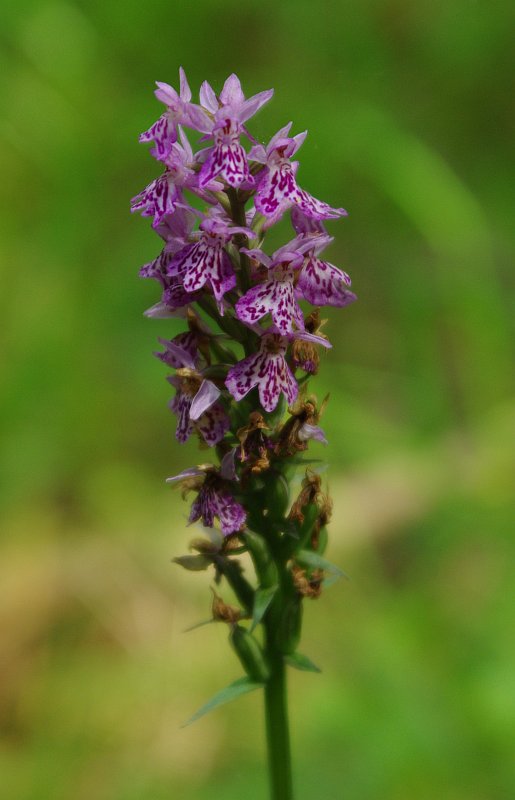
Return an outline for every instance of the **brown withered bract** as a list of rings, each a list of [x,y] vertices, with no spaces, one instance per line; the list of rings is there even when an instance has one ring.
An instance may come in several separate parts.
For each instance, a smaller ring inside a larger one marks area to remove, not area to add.
[[[299,398],[291,409],[289,409],[291,416],[281,428],[275,447],[275,454],[281,456],[293,456],[295,453],[305,451],[308,447],[308,442],[299,438],[299,432],[304,424],[317,425],[321,414],[327,402],[327,398],[324,399],[320,411],[317,408],[317,400],[313,395],[305,399]]]
[[[301,490],[298,496],[292,505],[288,517],[290,520],[302,523],[304,519],[302,508],[309,504],[315,503],[319,505],[323,501],[325,497],[321,491],[321,479],[319,475],[311,470],[306,470],[306,476],[302,483]]]
[[[318,598],[321,594],[324,575],[323,570],[317,569],[313,570],[309,577],[307,571],[297,564],[294,564],[291,571],[294,585],[300,595],[313,599]]]
[[[259,412],[255,411],[250,414],[248,424],[237,431],[237,437],[240,442],[240,450],[241,460],[250,470],[254,474],[258,474],[268,469],[270,465],[268,441],[269,440],[264,431],[269,429],[263,417]]]
[[[317,374],[320,362],[319,348],[316,344],[301,339],[297,339],[293,342],[291,351],[293,367],[303,369],[306,373],[314,375]],[[326,338],[322,331],[323,326],[328,322],[320,319],[320,311],[317,307],[310,314],[305,317],[305,332]]]
[[[225,603],[220,596],[217,595],[212,587],[213,598],[212,605],[212,610],[213,620],[225,622],[234,625],[241,619],[243,615],[240,609]]]

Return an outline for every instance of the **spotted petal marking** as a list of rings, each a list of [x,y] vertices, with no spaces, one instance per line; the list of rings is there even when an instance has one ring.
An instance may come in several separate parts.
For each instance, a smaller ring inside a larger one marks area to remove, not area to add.
[[[338,307],[343,307],[355,301],[357,296],[346,288],[352,283],[347,274],[328,262],[322,260],[311,254],[306,260],[300,271],[297,286],[297,290],[305,300],[316,306],[328,305]]]
[[[218,517],[222,532],[228,534],[238,531],[244,525],[246,518],[246,513],[243,507],[235,501],[231,494],[224,488],[217,488],[209,481],[200,488],[198,495],[191,508],[189,519],[190,524],[201,519],[205,527],[213,527],[214,518]]]
[[[294,322],[297,329],[304,329],[303,315],[295,299],[293,284],[294,271],[280,266],[274,272],[274,276],[264,283],[249,289],[245,295],[239,299],[236,305],[236,312],[239,319],[244,322],[251,324],[256,322],[269,312],[279,333],[284,334],[294,331]]]
[[[139,142],[154,142],[155,146],[149,151],[157,160],[165,161],[168,157],[172,149],[172,145],[177,141],[177,134],[176,117],[173,112],[167,111],[147,130],[139,136]]]
[[[192,397],[186,393],[182,392],[178,389],[176,396],[170,401],[169,406],[172,411],[177,415],[176,439],[181,443],[185,443],[192,433],[194,428],[193,423],[190,419],[189,413],[192,401]]]
[[[261,404],[266,411],[271,412],[276,406],[283,392],[289,404],[293,404],[298,394],[298,387],[284,357],[287,344],[281,343],[278,352],[270,352],[267,346],[270,337],[264,335],[260,352],[252,355],[239,362],[230,369],[225,383],[228,389],[237,401],[241,400],[251,389],[257,385]]]
[[[198,297],[197,293],[185,291],[180,278],[172,278],[168,280],[168,284],[163,292],[162,301],[170,310],[174,311],[187,305],[195,301]]]
[[[292,167],[289,162],[284,162],[271,168],[265,173],[259,184],[256,196],[254,200],[257,211],[268,217],[272,217],[283,212],[292,205],[294,204],[297,191],[298,191]]]
[[[224,408],[221,403],[216,402],[196,420],[195,425],[208,445],[213,446],[222,440],[230,425],[230,420]]]
[[[305,216],[319,220],[338,217],[347,213],[343,208],[335,209],[311,196],[308,192],[298,187],[295,177],[294,166],[289,161],[284,160],[270,167],[261,180],[258,187],[255,202],[256,210],[268,217],[274,217],[293,205],[299,206]]]
[[[159,337],[159,342],[166,348],[164,352],[154,353],[162,362],[175,369],[179,369],[185,366],[185,361],[191,358],[191,362],[196,362],[198,357],[197,340],[197,335],[191,331],[187,331],[177,335],[170,341]],[[183,351],[186,358],[181,356],[181,351]]]
[[[154,228],[158,226],[165,215],[173,213],[178,202],[182,200],[182,195],[180,190],[174,183],[170,174],[166,172],[152,182],[140,193],[132,199],[131,211],[141,211],[142,217],[153,216],[154,220],[152,224]]]
[[[344,208],[335,209],[326,203],[315,198],[304,190],[297,187],[297,191],[294,200],[295,204],[299,206],[304,214],[309,217],[319,220],[334,218],[348,215]]]
[[[186,292],[193,292],[199,290],[208,282],[219,304],[224,294],[236,285],[236,278],[230,258],[223,248],[223,241],[217,237],[206,236],[194,244],[188,245],[179,252],[169,265],[168,275],[182,275],[182,283]]]
[[[224,179],[231,187],[238,187],[244,182],[254,185],[254,180],[249,171],[245,150],[237,139],[228,143],[224,142],[216,144],[211,150],[199,174],[199,187],[204,188],[218,176]]]

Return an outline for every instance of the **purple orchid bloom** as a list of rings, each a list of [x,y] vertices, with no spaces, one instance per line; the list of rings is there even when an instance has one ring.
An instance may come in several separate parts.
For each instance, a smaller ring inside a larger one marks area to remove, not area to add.
[[[303,260],[303,253],[295,248],[297,240],[282,247],[269,257],[262,250],[241,248],[241,252],[245,253],[265,266],[269,272],[269,278],[248,290],[238,301],[236,305],[236,312],[239,319],[249,325],[254,324],[266,314],[269,313],[278,332],[282,334],[293,333],[295,329],[304,330],[303,314],[295,299],[294,281],[296,276],[295,269]]]
[[[198,344],[198,334],[194,331],[189,330],[176,336],[171,340],[167,340],[163,338],[159,337],[158,341],[165,347],[165,352],[155,352],[154,355],[167,365],[175,369],[184,368],[185,356],[187,356],[189,363],[193,363],[195,367],[198,366],[199,359]]]
[[[205,111],[199,106],[190,102],[192,95],[182,66],[179,71],[180,77],[180,90],[179,94],[168,84],[156,81],[157,89],[154,95],[167,106],[167,111],[147,130],[139,136],[139,142],[154,142],[155,146],[150,152],[157,160],[167,161],[173,145],[178,139],[177,125],[181,124],[199,131],[206,133],[210,131],[212,123]]]
[[[245,131],[244,123],[260,109],[273,95],[273,90],[263,91],[246,100],[241,87],[241,83],[236,75],[232,74],[226,81],[218,99],[209,83],[203,82],[200,92],[200,102],[213,116],[212,128],[210,132],[214,141],[214,146],[203,152],[200,157],[205,159],[199,175],[199,187],[204,188],[217,177],[224,179],[229,186],[237,187],[243,184],[249,187],[254,185],[254,180],[249,171],[247,155],[240,142],[240,134]]]
[[[228,535],[240,531],[244,526],[246,519],[245,509],[234,498],[230,490],[229,481],[223,476],[221,472],[210,465],[203,465],[199,467],[187,469],[178,475],[167,479],[167,484],[180,480],[190,483],[192,479],[198,478],[197,484],[191,487],[198,491],[197,497],[192,505],[189,517],[189,524],[201,520],[205,527],[213,528],[215,516],[219,520],[222,533]]]
[[[329,236],[322,222],[305,216],[299,207],[293,207],[291,213],[291,222],[298,235],[295,244],[305,253],[305,258],[300,270],[296,288],[297,294],[316,306],[328,305],[338,307],[343,307],[353,302],[357,299],[356,295],[348,290],[351,284],[351,280],[348,274],[326,261],[320,260],[318,256],[323,249],[333,241],[333,237]]]
[[[176,439],[182,443],[186,442],[194,430],[198,430],[208,445],[214,446],[223,438],[230,425],[229,417],[219,399],[221,393],[214,383],[204,378],[201,371],[197,371],[198,355],[196,345],[193,352],[187,340],[182,342],[161,340],[166,348],[165,353],[155,355],[166,363],[178,364],[176,375],[167,377],[168,382],[176,388],[176,396],[169,402],[169,407],[177,416]]]
[[[179,132],[181,143],[177,142],[171,145],[169,153],[165,161],[166,171],[132,199],[131,212],[140,211],[143,217],[154,216],[153,227],[158,229],[166,215],[172,215],[180,205],[186,205],[183,198],[182,189],[186,188],[204,198],[204,191],[198,189],[198,176],[194,168],[193,150],[183,130],[179,126]],[[219,190],[224,187],[220,182],[212,181],[206,183],[204,188],[210,190]]]
[[[261,404],[266,411],[270,412],[274,410],[283,393],[290,406],[295,402],[298,392],[298,386],[286,360],[286,353],[289,342],[293,340],[300,339],[327,347],[331,346],[327,340],[315,335],[304,332],[298,332],[285,336],[281,335],[271,328],[262,335],[258,353],[249,356],[230,368],[225,383],[232,396],[238,401],[245,397],[257,385]]]
[[[318,306],[327,305],[337,307],[343,307],[349,305],[357,299],[356,295],[347,289],[351,284],[351,280],[348,274],[328,262],[317,257],[321,251],[334,240],[326,234],[306,235],[304,240],[306,244],[310,243],[310,247],[305,249],[305,257],[299,272],[296,287],[296,293],[313,305]]]
[[[139,273],[140,277],[157,279],[163,290],[162,300],[146,312],[146,316],[157,318],[165,318],[170,316],[198,298],[200,294],[187,292],[183,287],[180,276],[170,277],[168,273],[168,268],[175,255],[187,245],[198,213],[189,207],[181,204],[175,211],[173,215],[165,216],[155,229],[165,241],[165,246],[157,258],[141,267]]]
[[[261,145],[254,145],[249,154],[249,159],[264,164],[265,168],[260,174],[255,201],[256,209],[265,216],[277,218],[288,208],[295,205],[299,206],[306,216],[319,220],[343,216],[348,213],[342,208],[336,209],[317,199],[299,187],[296,181],[297,162],[292,163],[290,159],[299,149],[306,137],[307,131],[292,137],[288,136],[292,125],[291,121],[274,135],[266,149]]]
[[[168,265],[167,273],[170,278],[179,277],[185,291],[192,293],[201,289],[207,283],[211,288],[218,304],[220,314],[223,315],[223,295],[236,286],[236,277],[231,259],[224,248],[234,234],[241,233],[250,236],[254,235],[250,229],[233,225],[220,214],[214,213],[205,216],[200,224],[199,240],[192,244],[188,244],[175,255]]]

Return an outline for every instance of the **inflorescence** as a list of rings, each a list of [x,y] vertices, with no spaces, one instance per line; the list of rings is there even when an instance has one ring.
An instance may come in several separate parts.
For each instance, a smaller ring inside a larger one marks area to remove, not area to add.
[[[288,509],[289,500],[278,498],[290,462],[294,463],[312,440],[327,443],[319,422],[321,410],[315,398],[306,394],[307,379],[318,370],[320,349],[332,346],[322,331],[321,306],[344,307],[355,300],[348,275],[322,258],[322,251],[333,241],[324,228],[324,220],[346,216],[346,211],[318,200],[298,185],[298,162],[293,159],[306,137],[306,132],[291,135],[292,122],[280,129],[264,147],[247,130],[247,121],[273,97],[270,89],[246,99],[236,74],[227,79],[219,96],[206,81],[200,88],[200,104],[193,103],[191,90],[181,67],[179,93],[166,83],[157,83],[156,98],[166,106],[163,114],[139,139],[152,144],[151,154],[162,166],[163,172],[132,200],[132,210],[153,218],[152,226],[165,243],[160,255],[140,269],[140,275],[158,280],[162,299],[145,313],[153,318],[182,317],[188,329],[169,340],[161,339],[164,350],[155,355],[175,372],[167,379],[176,392],[169,406],[177,418],[176,438],[183,443],[195,432],[205,446],[216,449],[218,464],[201,464],[167,480],[180,482],[184,491],[196,491],[189,518],[211,528],[218,519],[223,543],[198,545],[198,557],[216,562],[215,554],[248,529],[263,532],[268,525],[281,537],[292,533],[292,526],[302,526],[302,496]],[[317,510],[313,525],[328,517],[330,502],[321,492],[319,477],[309,472],[301,491]],[[292,239],[270,255],[261,249],[267,232],[290,211]],[[295,587],[311,597],[318,591],[316,578],[296,566],[292,571]],[[202,147],[195,153],[184,129],[191,129]],[[303,300],[315,308],[303,310]],[[246,150],[240,140],[250,142]]]

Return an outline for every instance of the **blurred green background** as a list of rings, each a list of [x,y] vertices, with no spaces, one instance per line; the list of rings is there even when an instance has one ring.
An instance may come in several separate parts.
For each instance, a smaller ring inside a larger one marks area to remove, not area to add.
[[[164,369],[151,355],[158,335],[173,336],[179,324],[144,319],[141,312],[157,300],[157,285],[137,279],[138,266],[156,256],[160,246],[147,221],[128,216],[129,199],[157,174],[155,163],[136,139],[161,112],[152,92],[155,79],[178,85],[178,65],[184,65],[195,95],[205,77],[219,90],[228,73],[237,71],[247,95],[274,86],[277,95],[255,120],[252,131],[264,141],[288,120],[311,133],[301,151],[300,183],[316,196],[349,209],[350,217],[329,227],[337,237],[329,257],[351,274],[360,302],[331,316],[329,334],[335,345],[312,388],[332,396],[323,424],[329,439],[327,479],[336,504],[329,555],[349,572],[353,580],[338,584],[307,608],[303,651],[324,668],[322,676],[291,674],[291,709],[298,798],[365,800],[510,800],[515,794],[514,729],[513,494],[515,424],[513,364],[514,134],[515,5],[511,2],[377,0],[225,2],[4,1],[0,10],[1,318],[2,391],[1,398],[0,775],[8,800],[232,800],[265,798],[261,697],[252,694],[183,730],[179,726],[206,698],[241,673],[221,624],[183,634],[184,628],[208,616],[210,575],[184,573],[169,560],[187,549],[186,507],[163,479],[198,460],[196,447],[176,445]]]

